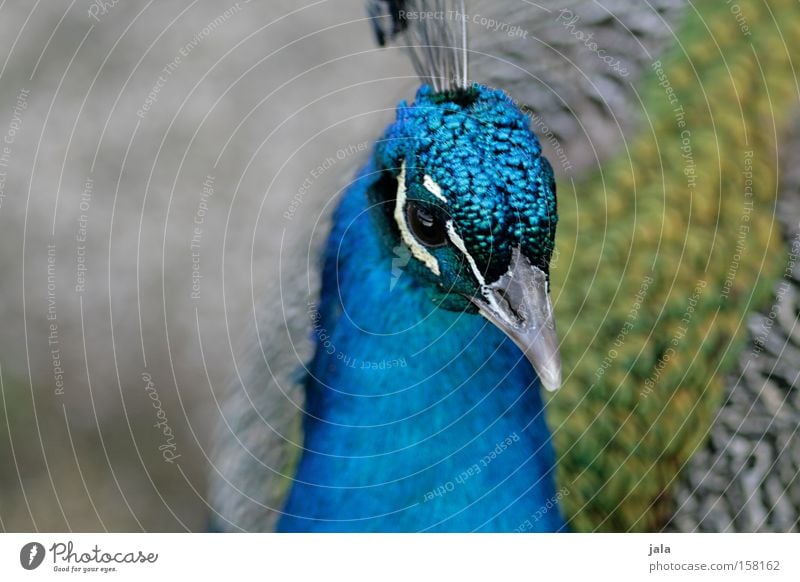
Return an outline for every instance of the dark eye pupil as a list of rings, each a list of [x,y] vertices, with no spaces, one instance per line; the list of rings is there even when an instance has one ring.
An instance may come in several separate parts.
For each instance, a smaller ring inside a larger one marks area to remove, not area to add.
[[[440,212],[435,209],[428,208],[417,202],[412,200],[407,203],[407,221],[412,234],[422,243],[430,247],[435,247],[445,245],[447,238],[445,227],[445,222]]]

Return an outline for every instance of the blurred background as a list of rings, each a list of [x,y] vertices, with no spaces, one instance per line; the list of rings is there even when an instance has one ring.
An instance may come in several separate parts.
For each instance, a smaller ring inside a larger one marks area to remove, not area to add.
[[[0,382],[0,529],[7,531],[191,531],[204,529],[209,511],[206,488],[210,439],[223,390],[236,374],[237,342],[279,274],[288,248],[305,261],[326,232],[326,215],[403,98],[411,99],[418,82],[400,49],[378,49],[362,1],[56,0],[0,3]],[[744,530],[797,528],[798,406],[797,252],[798,212],[797,83],[792,65],[800,35],[797,3],[777,1],[667,11],[630,25],[661,29],[652,54],[621,44],[611,48],[633,60],[625,94],[617,80],[591,75],[589,86],[612,104],[605,117],[579,107],[571,89],[584,81],[558,77],[558,61],[546,61],[545,76],[502,82],[501,68],[477,65],[476,80],[492,82],[531,104],[521,85],[551,81],[551,102],[533,118],[558,175],[561,217],[555,284],[568,380],[551,413],[568,480],[577,528],[663,528],[677,508],[676,529],[724,529],[704,493],[712,464],[722,476],[714,491],[732,492],[754,466],[758,475],[742,485],[741,505],[758,499],[762,507],[737,525]],[[556,24],[530,32],[572,42],[579,72],[599,68],[596,50],[564,23]],[[707,448],[722,406],[749,389],[720,434],[723,444],[748,434],[726,462],[720,443]],[[485,39],[530,64],[535,45],[508,49],[509,35]],[[638,304],[635,329],[610,359],[609,348]],[[669,91],[677,93],[692,132],[688,153],[680,120]],[[593,447],[613,452],[606,470],[584,473],[596,456]],[[633,398],[652,384],[656,393],[639,408]],[[691,305],[693,313],[682,334],[675,330]],[[678,334],[677,356],[664,356]],[[656,518],[639,519],[655,507]]]
[[[395,52],[378,52],[361,1],[301,3],[286,1],[224,3],[171,0],[156,2],[6,2],[0,5],[0,127],[8,143],[0,211],[0,322],[3,412],[0,422],[0,527],[6,530],[193,530],[206,527],[205,476],[209,433],[216,409],[214,391],[233,377],[231,346],[252,311],[252,297],[277,271],[277,252],[288,229],[292,237],[308,238],[320,209],[332,200],[337,177],[354,173],[366,148],[393,114],[397,99],[417,84],[405,59]],[[349,160],[326,169],[323,181],[309,173],[342,150]],[[283,219],[300,187],[310,177],[310,183],[294,206],[298,220]],[[409,78],[382,79],[386,70],[405,72]],[[165,463],[164,450],[181,456]],[[165,418],[175,438],[164,437]],[[156,397],[164,414],[152,406]]]

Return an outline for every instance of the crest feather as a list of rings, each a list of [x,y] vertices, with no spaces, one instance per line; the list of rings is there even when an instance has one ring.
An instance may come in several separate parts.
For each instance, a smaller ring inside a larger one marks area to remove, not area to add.
[[[384,46],[402,34],[406,41],[405,48],[420,79],[432,86],[437,93],[463,90],[468,88],[468,41],[466,8],[464,0],[368,0],[368,9],[379,45]]]

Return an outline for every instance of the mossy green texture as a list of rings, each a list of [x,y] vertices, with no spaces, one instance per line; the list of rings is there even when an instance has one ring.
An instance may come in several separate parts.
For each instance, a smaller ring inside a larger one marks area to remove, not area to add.
[[[568,181],[559,183],[559,225],[556,265],[552,270],[565,374],[564,386],[550,401],[549,417],[557,449],[560,484],[570,491],[561,502],[574,531],[650,531],[663,526],[671,510],[669,491],[681,468],[705,439],[722,399],[724,374],[732,368],[746,339],[746,314],[764,307],[785,265],[785,251],[775,216],[781,131],[799,101],[792,61],[800,63],[791,39],[800,38],[800,7],[796,0],[737,0],[739,19],[727,2],[708,2],[691,5],[673,48],[652,68],[639,90],[643,104],[641,129],[622,154],[574,189]]]

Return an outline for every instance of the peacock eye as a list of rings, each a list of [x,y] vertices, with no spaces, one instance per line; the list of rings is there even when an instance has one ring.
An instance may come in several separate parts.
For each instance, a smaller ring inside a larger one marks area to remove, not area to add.
[[[439,209],[426,206],[413,200],[409,200],[406,205],[407,224],[412,233],[420,242],[428,247],[440,247],[447,243],[447,235],[445,221],[441,211]]]

